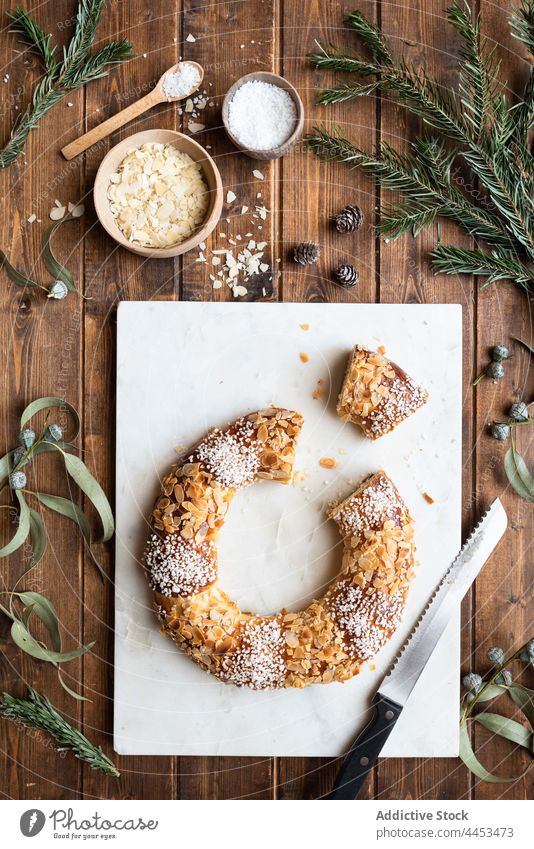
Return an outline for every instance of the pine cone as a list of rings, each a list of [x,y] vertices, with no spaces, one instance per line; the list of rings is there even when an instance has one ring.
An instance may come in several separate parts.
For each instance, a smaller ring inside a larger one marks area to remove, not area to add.
[[[299,264],[304,265],[308,265],[316,263],[321,253],[319,246],[309,240],[301,243],[294,248],[294,261]]]
[[[340,285],[349,288],[353,287],[359,281],[359,274],[352,264],[344,264],[337,267],[335,274],[336,282]]]
[[[363,221],[363,214],[359,207],[354,205],[349,204],[334,217],[336,229],[340,232],[351,232],[359,229]]]

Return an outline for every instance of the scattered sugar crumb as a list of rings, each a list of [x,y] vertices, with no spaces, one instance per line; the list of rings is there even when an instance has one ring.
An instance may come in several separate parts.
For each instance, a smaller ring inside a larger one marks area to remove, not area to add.
[[[424,492],[423,493],[423,497],[425,501],[429,504],[431,504],[435,503],[435,501],[426,491]]]
[[[307,323],[303,323],[299,325],[300,327],[303,331],[307,331],[310,329],[310,325]]]
[[[324,457],[319,460],[319,465],[323,468],[329,469],[333,469],[337,467],[337,462],[334,458],[328,457]]]
[[[302,351],[299,355],[300,359],[303,363],[305,363],[309,362],[310,357],[309,356],[307,353],[303,352]]]

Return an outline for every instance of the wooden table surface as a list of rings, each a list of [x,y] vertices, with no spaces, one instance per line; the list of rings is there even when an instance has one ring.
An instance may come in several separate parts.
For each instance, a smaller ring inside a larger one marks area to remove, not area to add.
[[[375,2],[342,0],[238,0],[232,2],[129,0],[107,4],[98,35],[102,42],[121,35],[132,40],[138,57],[56,106],[30,138],[25,155],[0,175],[2,206],[0,245],[16,265],[47,279],[38,258],[40,237],[55,199],[86,202],[85,218],[60,230],[54,245],[89,298],[53,302],[15,287],[2,272],[0,338],[3,355],[2,428],[3,453],[16,442],[18,416],[27,402],[44,394],[64,397],[81,411],[84,457],[112,500],[114,496],[114,405],[116,305],[122,300],[211,300],[231,297],[228,288],[213,292],[206,265],[195,263],[196,252],[177,260],[147,261],[116,247],[96,222],[90,192],[102,154],[120,138],[137,130],[160,127],[180,129],[182,121],[174,105],[162,105],[79,159],[66,163],[59,148],[140,96],[181,56],[202,62],[214,107],[202,112],[207,129],[196,137],[211,146],[226,186],[252,208],[258,189],[270,213],[263,229],[273,259],[282,258],[272,298],[289,301],[450,302],[463,304],[464,348],[463,524],[467,530],[496,495],[502,495],[511,523],[504,543],[486,566],[463,609],[463,670],[484,668],[486,651],[493,644],[513,648],[532,635],[532,508],[507,488],[502,466],[503,446],[483,434],[486,423],[533,389],[526,356],[517,350],[501,384],[484,381],[474,390],[471,385],[492,344],[533,336],[526,298],[505,283],[480,293],[473,278],[433,278],[425,256],[434,234],[387,243],[377,242],[371,228],[381,194],[367,177],[340,165],[325,164],[299,147],[282,161],[259,165],[266,178],[261,185],[251,176],[255,163],[231,147],[220,127],[220,103],[231,82],[254,69],[279,71],[297,87],[305,103],[307,125],[334,117],[360,146],[369,149],[381,138],[402,149],[418,124],[386,99],[366,98],[326,110],[315,105],[316,91],[329,77],[311,71],[305,58],[317,39],[350,47],[354,39],[343,27],[343,13],[358,8],[380,21],[394,48],[439,76],[445,85],[455,86],[457,38],[444,21],[444,0]],[[317,798],[330,787],[337,764],[317,759],[118,757],[122,777],[116,781],[92,772],[73,757],[62,759],[40,738],[3,721],[0,725],[0,795],[7,798]],[[65,668],[92,701],[77,703],[61,689],[54,670],[19,653],[10,640],[7,619],[0,619],[0,689],[22,695],[25,681],[48,694],[56,705],[109,753],[112,748],[113,678],[113,583],[102,585],[71,522],[46,515],[51,544],[44,559],[25,581],[26,587],[46,593],[56,604],[69,646],[96,639],[95,651]],[[513,784],[490,785],[473,779],[458,759],[381,760],[362,794],[373,799],[531,798],[533,774]],[[1,53],[8,82],[0,83],[2,139],[6,137],[38,74],[36,59],[22,55],[2,16]],[[480,0],[485,31],[502,46],[503,74],[512,89],[519,86],[527,70],[518,45],[509,35],[505,10],[486,0]],[[484,762],[504,775],[520,771],[523,755],[478,728],[475,741]],[[70,36],[76,4],[74,0],[24,3],[60,41]],[[366,216],[358,234],[340,237],[327,219],[348,202],[357,202]],[[292,245],[309,238],[322,244],[321,263],[301,270],[289,259]],[[39,463],[37,488],[67,495],[65,476],[51,458]],[[331,283],[332,269],[342,260],[354,262],[360,273],[359,287],[348,292]],[[21,553],[0,562],[1,590],[12,587],[21,571]],[[443,224],[442,239],[466,243],[466,237],[451,224]],[[111,576],[114,567],[111,547],[101,553]],[[523,434],[520,448],[528,456],[528,434]],[[26,223],[33,211],[43,223]]]

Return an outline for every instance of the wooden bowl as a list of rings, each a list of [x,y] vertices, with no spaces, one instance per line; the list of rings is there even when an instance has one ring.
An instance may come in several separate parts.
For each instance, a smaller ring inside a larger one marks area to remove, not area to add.
[[[139,255],[154,258],[167,258],[177,256],[197,247],[213,230],[220,219],[223,203],[223,188],[220,173],[215,163],[204,148],[192,138],[176,131],[160,129],[140,132],[129,136],[113,147],[103,159],[97,172],[94,185],[94,201],[96,212],[101,224],[107,232],[118,244]],[[132,244],[120,230],[110,209],[110,202],[107,195],[111,175],[116,171],[128,152],[133,148],[138,148],[147,143],[173,144],[179,151],[186,153],[201,166],[210,195],[208,211],[202,224],[194,234],[178,244],[164,248],[153,248]]]
[[[253,72],[242,77],[235,82],[226,93],[222,107],[222,119],[227,135],[234,145],[253,159],[265,161],[279,158],[283,156],[291,149],[301,136],[304,124],[304,109],[302,101],[296,89],[285,78],[270,72]],[[277,147],[263,150],[250,149],[244,146],[238,141],[229,128],[229,105],[240,86],[250,81],[260,81],[271,84],[283,89],[289,93],[295,103],[297,114],[297,120],[295,128],[290,137],[281,145]]]

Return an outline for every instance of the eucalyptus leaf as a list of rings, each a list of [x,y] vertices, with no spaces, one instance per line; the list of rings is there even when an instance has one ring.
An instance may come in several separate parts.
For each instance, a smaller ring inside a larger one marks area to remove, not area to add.
[[[534,355],[534,348],[532,345],[517,337],[514,337],[515,341],[519,342],[522,345],[533,355]]]
[[[467,726],[466,722],[460,723],[460,739],[459,754],[461,759],[471,772],[479,778],[490,783],[511,783],[519,779],[527,771],[528,767],[521,773],[517,776],[504,778],[495,776],[484,767],[477,758],[472,748]]]
[[[43,441],[36,444],[32,451],[32,456],[36,456],[43,453],[50,453],[56,451],[64,451],[69,452],[78,450],[76,446],[69,442],[65,442],[61,441],[57,442],[49,441]]]
[[[32,508],[30,508],[30,535],[32,543],[32,556],[29,568],[32,568],[40,562],[45,552],[47,545],[47,535],[45,525],[41,514]]]
[[[34,492],[33,495],[45,506],[73,521],[78,525],[86,543],[92,560],[98,569],[103,580],[106,574],[92,551],[92,533],[90,523],[88,518],[81,508],[68,499],[58,496],[45,493]]]
[[[78,436],[80,429],[80,419],[78,413],[75,408],[63,399],[53,396],[48,396],[37,399],[28,405],[24,410],[21,416],[20,425],[22,430],[29,420],[38,412],[44,409],[53,408],[58,408],[63,411],[67,410],[73,418],[75,423],[75,431],[71,438],[73,440]]]
[[[499,685],[491,684],[484,688],[484,690],[479,694],[477,694],[477,703],[485,702],[492,699],[501,696],[505,691],[506,693],[507,688]]]
[[[518,706],[530,723],[533,730],[534,730],[534,700],[531,691],[519,684],[513,683],[509,690],[510,696],[516,705]]]
[[[89,471],[81,459],[75,455],[64,453],[64,458],[67,471],[90,500],[98,512],[102,527],[103,532],[99,541],[106,542],[112,537],[114,530],[114,523],[113,514],[108,499],[99,484]]]
[[[29,287],[41,289],[46,291],[47,288],[37,283],[20,272],[12,266],[4,252],[0,248],[0,265],[3,267],[11,281],[22,287]]]
[[[87,702],[92,701],[71,689],[66,683],[62,675],[61,670],[58,670],[58,678],[61,685],[68,694],[78,701],[82,701]]]
[[[44,596],[31,590],[18,593],[13,593],[22,603],[25,607],[25,613],[31,614],[34,613],[44,624],[49,634],[54,651],[61,652],[61,641],[59,629],[57,612],[53,604]]]
[[[88,644],[67,652],[63,652],[51,651],[33,637],[23,622],[19,620],[15,620],[12,625],[11,630],[11,635],[14,641],[24,652],[37,659],[46,661],[55,664],[65,662],[79,657],[92,649],[95,644],[94,642]]]
[[[15,495],[20,505],[19,520],[17,530],[15,534],[10,541],[4,547],[0,548],[0,557],[6,557],[21,547],[27,538],[30,531],[30,511],[28,506],[21,491],[16,490]]]
[[[490,731],[512,742],[525,748],[532,753],[533,751],[533,732],[519,723],[509,718],[494,713],[484,712],[473,717],[473,719]]]
[[[10,472],[11,465],[10,461],[10,457],[12,452],[9,452],[0,459],[0,485],[4,483],[4,481],[8,476]]]
[[[41,253],[45,266],[54,280],[59,280],[63,282],[69,291],[77,292],[73,277],[70,271],[58,262],[52,251],[51,245],[51,241],[56,231],[62,224],[79,220],[71,215],[67,215],[52,224],[44,233],[41,244]]]
[[[534,480],[531,475],[522,456],[518,453],[512,444],[506,454],[504,460],[504,467],[509,481],[514,490],[524,499],[530,502],[534,502]]]

